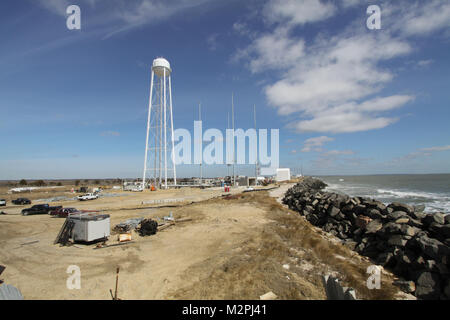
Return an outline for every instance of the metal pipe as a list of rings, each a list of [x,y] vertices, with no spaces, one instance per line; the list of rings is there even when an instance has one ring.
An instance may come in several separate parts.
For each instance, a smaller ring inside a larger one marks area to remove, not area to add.
[[[176,185],[177,184],[176,173],[175,154],[174,151],[174,139],[173,120],[173,110],[172,95],[171,76],[170,74],[169,76],[169,86],[170,106],[170,115],[171,123],[172,151],[173,174],[174,178],[174,185]]]
[[[166,189],[168,188],[167,183],[167,131],[166,124],[167,126],[166,113],[166,107],[167,109],[166,100],[166,69],[164,68],[163,76],[164,86],[164,160],[165,188]]]
[[[154,76],[154,72],[152,69],[151,74],[151,84],[150,89],[149,106],[148,115],[147,126],[146,141],[145,156],[144,169],[143,176],[142,185],[143,191],[145,188],[145,184],[146,176],[148,153],[149,135],[150,127],[151,113],[152,101],[153,87],[154,81],[153,83]]]

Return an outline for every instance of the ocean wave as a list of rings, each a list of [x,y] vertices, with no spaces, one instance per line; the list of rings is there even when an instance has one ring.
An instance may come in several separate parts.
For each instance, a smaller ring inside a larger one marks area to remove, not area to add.
[[[377,193],[379,194],[388,196],[393,197],[409,199],[419,199],[440,200],[449,200],[447,199],[449,198],[444,195],[433,193],[422,192],[410,191],[402,191],[386,189],[377,189]]]
[[[441,212],[450,213],[450,195],[448,194],[428,192],[412,190],[404,190],[381,188],[373,186],[357,184],[333,183],[328,183],[328,186],[325,190],[329,192],[334,192],[343,193],[352,196],[357,196],[375,199],[380,201],[387,205],[390,203],[397,201],[412,205],[417,205],[424,204],[426,212]]]

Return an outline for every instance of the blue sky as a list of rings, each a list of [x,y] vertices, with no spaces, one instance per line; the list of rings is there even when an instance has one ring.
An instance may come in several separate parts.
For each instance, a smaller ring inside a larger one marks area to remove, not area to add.
[[[174,127],[192,130],[198,103],[202,101],[204,128],[225,129],[231,105],[231,92],[235,93],[236,127],[247,129],[253,126],[253,103],[257,106],[258,128],[280,129],[280,165],[297,171],[301,164],[305,174],[450,173],[450,90],[450,3],[445,0],[418,1],[282,0],[251,1],[219,0],[171,0],[167,1],[81,0],[70,2],[63,0],[7,0],[0,2],[0,179],[140,177],[143,165],[151,61],[158,56],[166,56],[173,68]],[[65,8],[76,3],[81,9],[81,30],[67,30]],[[366,26],[368,4],[381,6],[381,30],[369,30]],[[177,172],[184,177],[199,174],[196,166],[184,166]],[[203,175],[225,175],[226,167],[206,167]],[[237,173],[251,175],[252,169],[242,166]]]

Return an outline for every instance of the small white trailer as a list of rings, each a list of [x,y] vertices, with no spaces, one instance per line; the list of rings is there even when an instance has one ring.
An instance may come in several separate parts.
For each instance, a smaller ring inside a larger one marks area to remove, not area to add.
[[[72,238],[74,241],[91,242],[96,240],[105,239],[110,236],[110,215],[106,214],[88,213],[73,213],[75,214],[70,214],[68,218],[74,222],[74,225],[72,231]]]

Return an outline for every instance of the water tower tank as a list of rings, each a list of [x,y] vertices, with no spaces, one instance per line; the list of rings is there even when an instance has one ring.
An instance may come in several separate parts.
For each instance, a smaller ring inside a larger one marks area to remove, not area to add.
[[[164,74],[164,69],[166,69],[166,76],[169,76],[171,72],[170,64],[166,59],[161,57],[162,58],[158,58],[154,59],[152,67],[152,69],[156,75],[161,76],[165,75]]]

